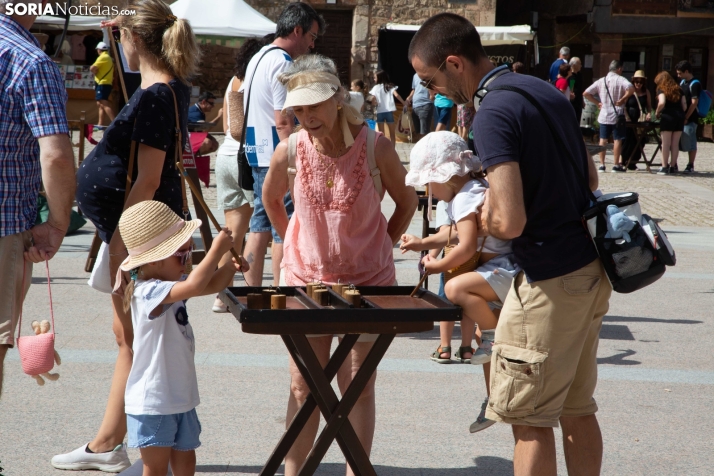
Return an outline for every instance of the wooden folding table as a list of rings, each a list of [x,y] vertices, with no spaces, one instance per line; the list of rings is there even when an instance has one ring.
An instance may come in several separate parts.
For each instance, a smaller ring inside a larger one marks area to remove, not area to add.
[[[350,412],[397,334],[431,331],[435,321],[461,321],[462,309],[422,288],[413,298],[409,296],[412,287],[376,287],[360,286],[359,290],[362,297],[359,307],[355,307],[333,291],[329,290],[328,305],[322,306],[307,296],[303,287],[279,287],[279,292],[286,295],[287,310],[247,309],[247,294],[261,293],[264,288],[230,287],[219,295],[238,319],[245,333],[280,335],[310,390],[310,394],[286,430],[261,472],[261,476],[274,475],[315,409],[319,408],[327,423],[314,445],[298,474],[308,476],[314,473],[335,439],[356,476],[376,476],[374,469],[348,418]],[[380,334],[340,401],[330,384],[361,334]],[[326,366],[322,368],[307,338],[310,334],[345,334]]]

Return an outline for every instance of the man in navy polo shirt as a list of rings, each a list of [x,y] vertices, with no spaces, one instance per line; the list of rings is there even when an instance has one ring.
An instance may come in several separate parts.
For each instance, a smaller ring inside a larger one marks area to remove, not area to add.
[[[480,234],[512,241],[516,261],[524,271],[517,276],[501,312],[492,353],[490,394],[486,418],[511,424],[515,438],[514,475],[556,475],[557,469],[553,427],[562,426],[568,474],[599,475],[602,458],[602,439],[595,413],[597,409],[593,396],[597,380],[596,354],[602,318],[607,311],[611,288],[594,246],[581,223],[581,215],[589,204],[587,190],[598,187],[594,163],[587,154],[573,109],[568,100],[549,84],[534,77],[510,73],[507,67],[494,68],[484,51],[474,25],[456,14],[438,14],[424,23],[411,42],[408,57],[424,85],[464,105],[478,95],[483,98],[473,126],[475,148],[486,170],[490,188],[480,214]],[[572,164],[537,109],[520,94],[499,89],[483,95],[484,89],[508,85],[528,91],[549,115],[559,136],[577,164]]]
[[[565,46],[560,49],[559,53],[559,57],[553,62],[549,70],[549,82],[554,85],[558,75],[560,66],[569,62],[570,54],[570,47]]]

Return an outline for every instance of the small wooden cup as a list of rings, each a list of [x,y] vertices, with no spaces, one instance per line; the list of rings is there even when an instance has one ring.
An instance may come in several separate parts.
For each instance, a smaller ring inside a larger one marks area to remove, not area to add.
[[[344,297],[349,303],[358,308],[361,307],[361,295],[359,291],[355,290],[346,290],[344,293]]]
[[[315,288],[321,286],[321,283],[317,282],[311,282],[306,285],[306,294],[311,298],[313,298],[313,292]]]
[[[328,289],[324,288],[313,289],[313,300],[322,306],[328,306]]]
[[[263,309],[271,309],[271,297],[277,294],[277,290],[270,288],[272,289],[264,289],[262,290],[263,302]]]
[[[270,309],[286,309],[286,295],[282,294],[274,294],[269,298],[271,298],[271,302]]]
[[[247,305],[248,309],[263,309],[263,295],[258,293],[251,293],[247,295]]]

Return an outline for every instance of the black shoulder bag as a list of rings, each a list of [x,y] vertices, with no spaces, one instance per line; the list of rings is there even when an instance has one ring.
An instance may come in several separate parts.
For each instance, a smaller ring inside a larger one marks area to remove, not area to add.
[[[245,151],[246,133],[249,116],[250,97],[252,92],[252,84],[260,62],[267,53],[274,50],[282,48],[276,46],[266,50],[258,60],[247,90],[247,100],[244,114],[244,118],[241,136],[242,138],[237,156],[238,166],[238,182],[240,187],[245,190],[253,191],[254,185],[254,179],[252,173],[252,169],[250,165]]]
[[[607,83],[607,75],[603,80],[608,95],[612,105],[617,115],[616,124],[616,128],[623,130],[626,126],[626,117],[624,113],[624,108],[627,106],[623,106],[623,114],[617,114],[617,108],[609,90]]]
[[[523,89],[508,85],[492,87],[486,91],[503,90],[514,92],[526,98],[539,112],[547,124],[558,147],[564,151],[590,201],[590,206],[583,212],[582,221],[592,240],[614,290],[620,293],[630,293],[655,282],[664,274],[666,265],[673,266],[676,262],[675,253],[661,228],[648,216],[641,213],[638,201],[638,193],[632,192],[612,193],[596,198],[590,189],[588,180],[578,168],[576,159],[557,131],[550,117],[534,97]],[[611,230],[607,208],[613,204],[634,223],[628,234],[630,240],[610,237]]]

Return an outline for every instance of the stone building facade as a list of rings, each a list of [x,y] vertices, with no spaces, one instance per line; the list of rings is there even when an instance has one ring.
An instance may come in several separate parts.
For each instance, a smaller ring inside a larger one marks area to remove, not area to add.
[[[570,46],[572,55],[590,59],[583,71],[583,79],[587,83],[605,75],[612,60],[621,60],[625,66],[625,75],[629,77],[638,69],[644,70],[651,84],[658,72],[665,70],[675,75],[674,67],[679,60],[686,59],[692,63],[695,75],[709,90],[714,84],[714,7],[711,2],[699,0],[614,0],[607,2],[594,2],[590,0],[551,0],[547,2],[535,2],[531,0],[497,0],[497,25],[531,24],[536,17],[541,63],[535,74],[545,79],[550,63],[557,57],[559,48],[564,45]]]
[[[379,30],[389,23],[419,25],[432,15],[443,12],[452,12],[466,17],[476,26],[494,26],[496,18],[496,0],[331,0],[315,0],[308,2],[325,17],[328,23],[328,29],[325,37],[318,40],[316,50],[331,57],[337,61],[343,81],[358,79],[369,80],[369,73],[377,69],[379,60],[378,49]],[[274,22],[286,4],[286,0],[244,0]]]

